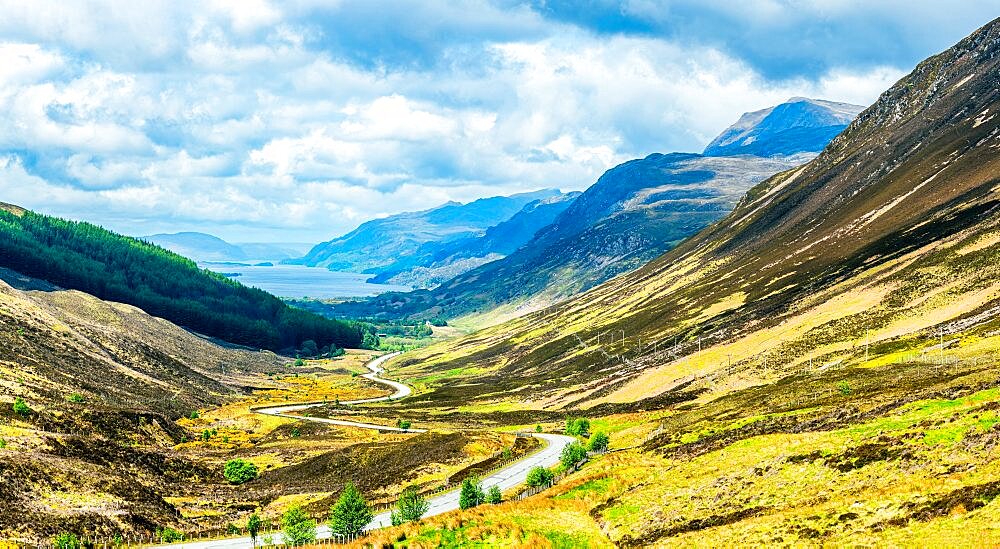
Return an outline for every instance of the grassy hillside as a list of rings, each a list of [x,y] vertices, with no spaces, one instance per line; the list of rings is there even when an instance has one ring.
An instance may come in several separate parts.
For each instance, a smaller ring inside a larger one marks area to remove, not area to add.
[[[296,348],[304,341],[313,339],[319,346],[358,347],[362,341],[359,327],[322,318],[307,312],[289,307],[275,297],[261,290],[246,287],[223,276],[200,269],[194,262],[152,244],[116,234],[91,224],[67,221],[12,207],[0,208],[0,265],[63,287],[83,291],[102,299],[135,305],[148,313],[171,321],[201,333],[234,343],[271,350]]]

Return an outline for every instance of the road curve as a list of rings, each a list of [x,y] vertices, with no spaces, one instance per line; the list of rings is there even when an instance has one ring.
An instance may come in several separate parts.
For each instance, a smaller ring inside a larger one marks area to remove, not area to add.
[[[542,433],[530,433],[530,435],[543,441],[545,445],[542,449],[501,469],[481,479],[484,491],[496,485],[504,492],[524,482],[529,471],[536,466],[550,467],[559,463],[563,448],[577,439],[565,435]],[[255,409],[256,413],[280,417],[386,431],[404,431],[398,428],[363,423],[302,416],[289,413],[323,405],[327,403],[311,403]],[[375,359],[367,365],[371,372],[362,377],[393,387],[397,391],[390,396],[342,402],[349,405],[401,399],[413,393],[411,388],[403,384],[378,377],[383,371],[382,364],[401,353],[392,353]],[[165,546],[188,549],[244,549],[253,545],[250,537],[243,537],[176,544]],[[455,489],[428,499],[429,507],[425,517],[434,516],[458,509],[460,491]],[[370,531],[391,525],[391,512],[387,511],[375,516],[365,530]],[[317,528],[318,539],[328,539],[334,536],[328,526],[322,525]],[[284,543],[282,533],[275,533],[272,538],[275,544]],[[406,432],[427,432],[422,429],[410,429]]]

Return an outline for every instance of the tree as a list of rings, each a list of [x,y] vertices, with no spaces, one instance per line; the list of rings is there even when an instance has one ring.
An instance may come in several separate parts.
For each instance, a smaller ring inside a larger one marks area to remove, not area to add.
[[[17,397],[12,407],[13,411],[17,414],[23,417],[27,417],[31,413],[31,409],[21,397]]]
[[[404,430],[408,430],[411,426],[411,422],[407,420],[398,419],[396,424],[398,428]]]
[[[539,424],[535,426],[535,432],[537,433],[541,433],[543,430],[542,426]]]
[[[391,513],[392,525],[399,525],[408,522],[415,522],[421,519],[429,508],[429,502],[421,495],[413,485],[404,490],[397,504],[397,510]]]
[[[297,358],[294,363],[294,366],[299,367],[301,367],[305,365],[305,361],[301,358]]]
[[[590,437],[589,444],[589,450],[595,452],[602,452],[608,449],[610,440],[608,435],[600,431],[595,433]]]
[[[224,469],[224,476],[231,484],[242,484],[248,482],[257,478],[258,474],[258,468],[253,463],[239,459],[234,459],[227,462]]]
[[[481,504],[485,501],[485,495],[478,477],[467,477],[462,483],[459,502],[460,506],[463,510],[475,507]]]
[[[537,466],[530,470],[526,478],[526,484],[531,487],[537,487],[546,486],[550,484],[554,478],[554,474],[545,467]]]
[[[258,535],[263,524],[261,517],[256,513],[254,513],[247,519],[246,530],[252,541],[252,546],[256,549]]]
[[[315,357],[319,355],[319,350],[316,342],[312,340],[306,340],[302,342],[301,348],[302,354],[308,357]]]
[[[82,549],[82,544],[80,540],[75,534],[69,533],[60,533],[53,541],[53,545],[55,549]]]
[[[573,436],[587,436],[590,428],[590,423],[588,419],[584,418],[568,418],[566,423],[565,434]]]
[[[331,507],[329,524],[332,531],[342,536],[350,536],[357,535],[363,532],[365,527],[372,521],[374,514],[362,495],[353,483],[348,482],[337,503]]]
[[[587,457],[587,453],[586,449],[580,442],[574,442],[563,448],[560,459],[563,467],[567,469],[575,465]]]
[[[157,529],[155,535],[161,542],[166,543],[180,541],[184,541],[184,534],[173,528],[169,527],[165,527],[161,529]]]
[[[498,504],[502,502],[502,493],[498,485],[494,485],[489,488],[486,495],[486,502],[490,504]]]
[[[316,540],[317,535],[316,526],[316,521],[309,518],[300,506],[293,506],[286,511],[281,517],[282,531],[286,545],[297,546],[302,545]]]

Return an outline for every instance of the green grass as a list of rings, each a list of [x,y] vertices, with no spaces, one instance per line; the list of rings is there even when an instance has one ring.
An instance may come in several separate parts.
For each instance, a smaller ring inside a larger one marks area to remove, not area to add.
[[[603,494],[608,492],[610,486],[612,481],[610,478],[602,478],[589,481],[553,498],[554,499],[579,499],[591,493]]]

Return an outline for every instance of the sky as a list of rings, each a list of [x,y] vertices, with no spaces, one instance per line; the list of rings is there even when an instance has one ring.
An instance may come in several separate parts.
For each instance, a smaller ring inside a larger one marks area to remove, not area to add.
[[[372,218],[478,198],[548,188],[583,190],[612,165],[655,152],[698,151],[741,114],[802,96],[868,105],[921,60],[948,47],[1000,14],[1000,0],[931,1],[915,0],[698,0],[456,1],[180,0],[0,1],[0,199],[53,215],[94,222],[129,235],[201,230],[235,242],[319,242],[344,233]]]

